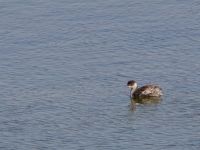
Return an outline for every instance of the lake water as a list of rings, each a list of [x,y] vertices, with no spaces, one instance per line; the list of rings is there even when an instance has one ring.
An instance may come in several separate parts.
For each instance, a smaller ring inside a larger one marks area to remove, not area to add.
[[[120,150],[124,149],[147,150],[200,150],[200,145],[200,13],[200,0],[194,0],[115,0],[100,1],[94,0],[59,0],[55,1],[45,0],[12,0],[0,1],[0,84],[0,149],[5,150],[57,150],[103,150],[107,149]],[[129,90],[126,86],[127,81],[132,79],[136,80],[140,86],[149,83],[157,83],[163,88],[164,94],[163,100],[159,104],[143,105],[137,105],[135,111],[130,110]]]

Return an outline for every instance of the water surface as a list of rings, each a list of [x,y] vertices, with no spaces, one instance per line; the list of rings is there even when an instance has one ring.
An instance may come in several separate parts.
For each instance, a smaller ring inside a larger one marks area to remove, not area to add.
[[[44,1],[29,1],[19,0],[13,1],[9,0],[0,2],[0,86],[0,149],[8,150],[15,149],[23,150],[32,149],[47,149],[51,150],[58,149],[96,150],[109,149],[119,150],[123,149],[176,150],[200,149],[200,85],[200,29],[200,2],[196,0],[177,0],[173,1],[155,0],[127,0],[123,1],[117,0],[100,1],[94,0],[77,1],[67,0],[52,1],[48,0]],[[139,85],[150,83],[157,83],[164,89],[164,97],[160,103],[151,105],[138,105],[135,111],[130,110],[129,90],[125,85],[130,78],[136,80]]]

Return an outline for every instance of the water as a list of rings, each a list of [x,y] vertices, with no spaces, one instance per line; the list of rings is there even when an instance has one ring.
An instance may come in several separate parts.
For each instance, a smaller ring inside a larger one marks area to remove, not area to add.
[[[0,2],[0,86],[0,149],[7,150],[15,149],[24,150],[30,149],[51,150],[59,149],[96,150],[110,149],[117,150],[125,149],[174,150],[195,150],[200,149],[200,76],[200,11],[200,2],[196,0],[167,0],[133,0],[110,0],[106,1],[88,0],[83,1],[79,0],[39,1],[9,0]],[[130,111],[129,91],[126,86],[127,81],[131,79],[136,80],[140,86],[150,82],[159,84],[163,89],[165,94],[161,103],[149,105],[138,105],[135,111]]]

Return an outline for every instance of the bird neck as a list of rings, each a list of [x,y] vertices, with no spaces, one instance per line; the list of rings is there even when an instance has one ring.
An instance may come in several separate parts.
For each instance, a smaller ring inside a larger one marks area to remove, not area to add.
[[[133,88],[131,88],[130,93],[130,98],[133,98],[133,93],[136,91],[137,87]]]

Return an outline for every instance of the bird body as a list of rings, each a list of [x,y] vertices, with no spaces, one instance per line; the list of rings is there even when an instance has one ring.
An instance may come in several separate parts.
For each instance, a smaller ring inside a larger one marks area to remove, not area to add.
[[[156,97],[161,97],[163,95],[162,90],[159,86],[151,84],[143,86],[138,88],[137,85],[137,83],[133,80],[132,80],[128,82],[127,85],[131,90],[130,97],[133,98],[141,98]]]
[[[155,85],[147,85],[143,86],[139,88],[138,88],[134,91],[132,96],[136,98],[143,97],[159,97],[163,95],[162,92],[161,88],[159,86]]]

